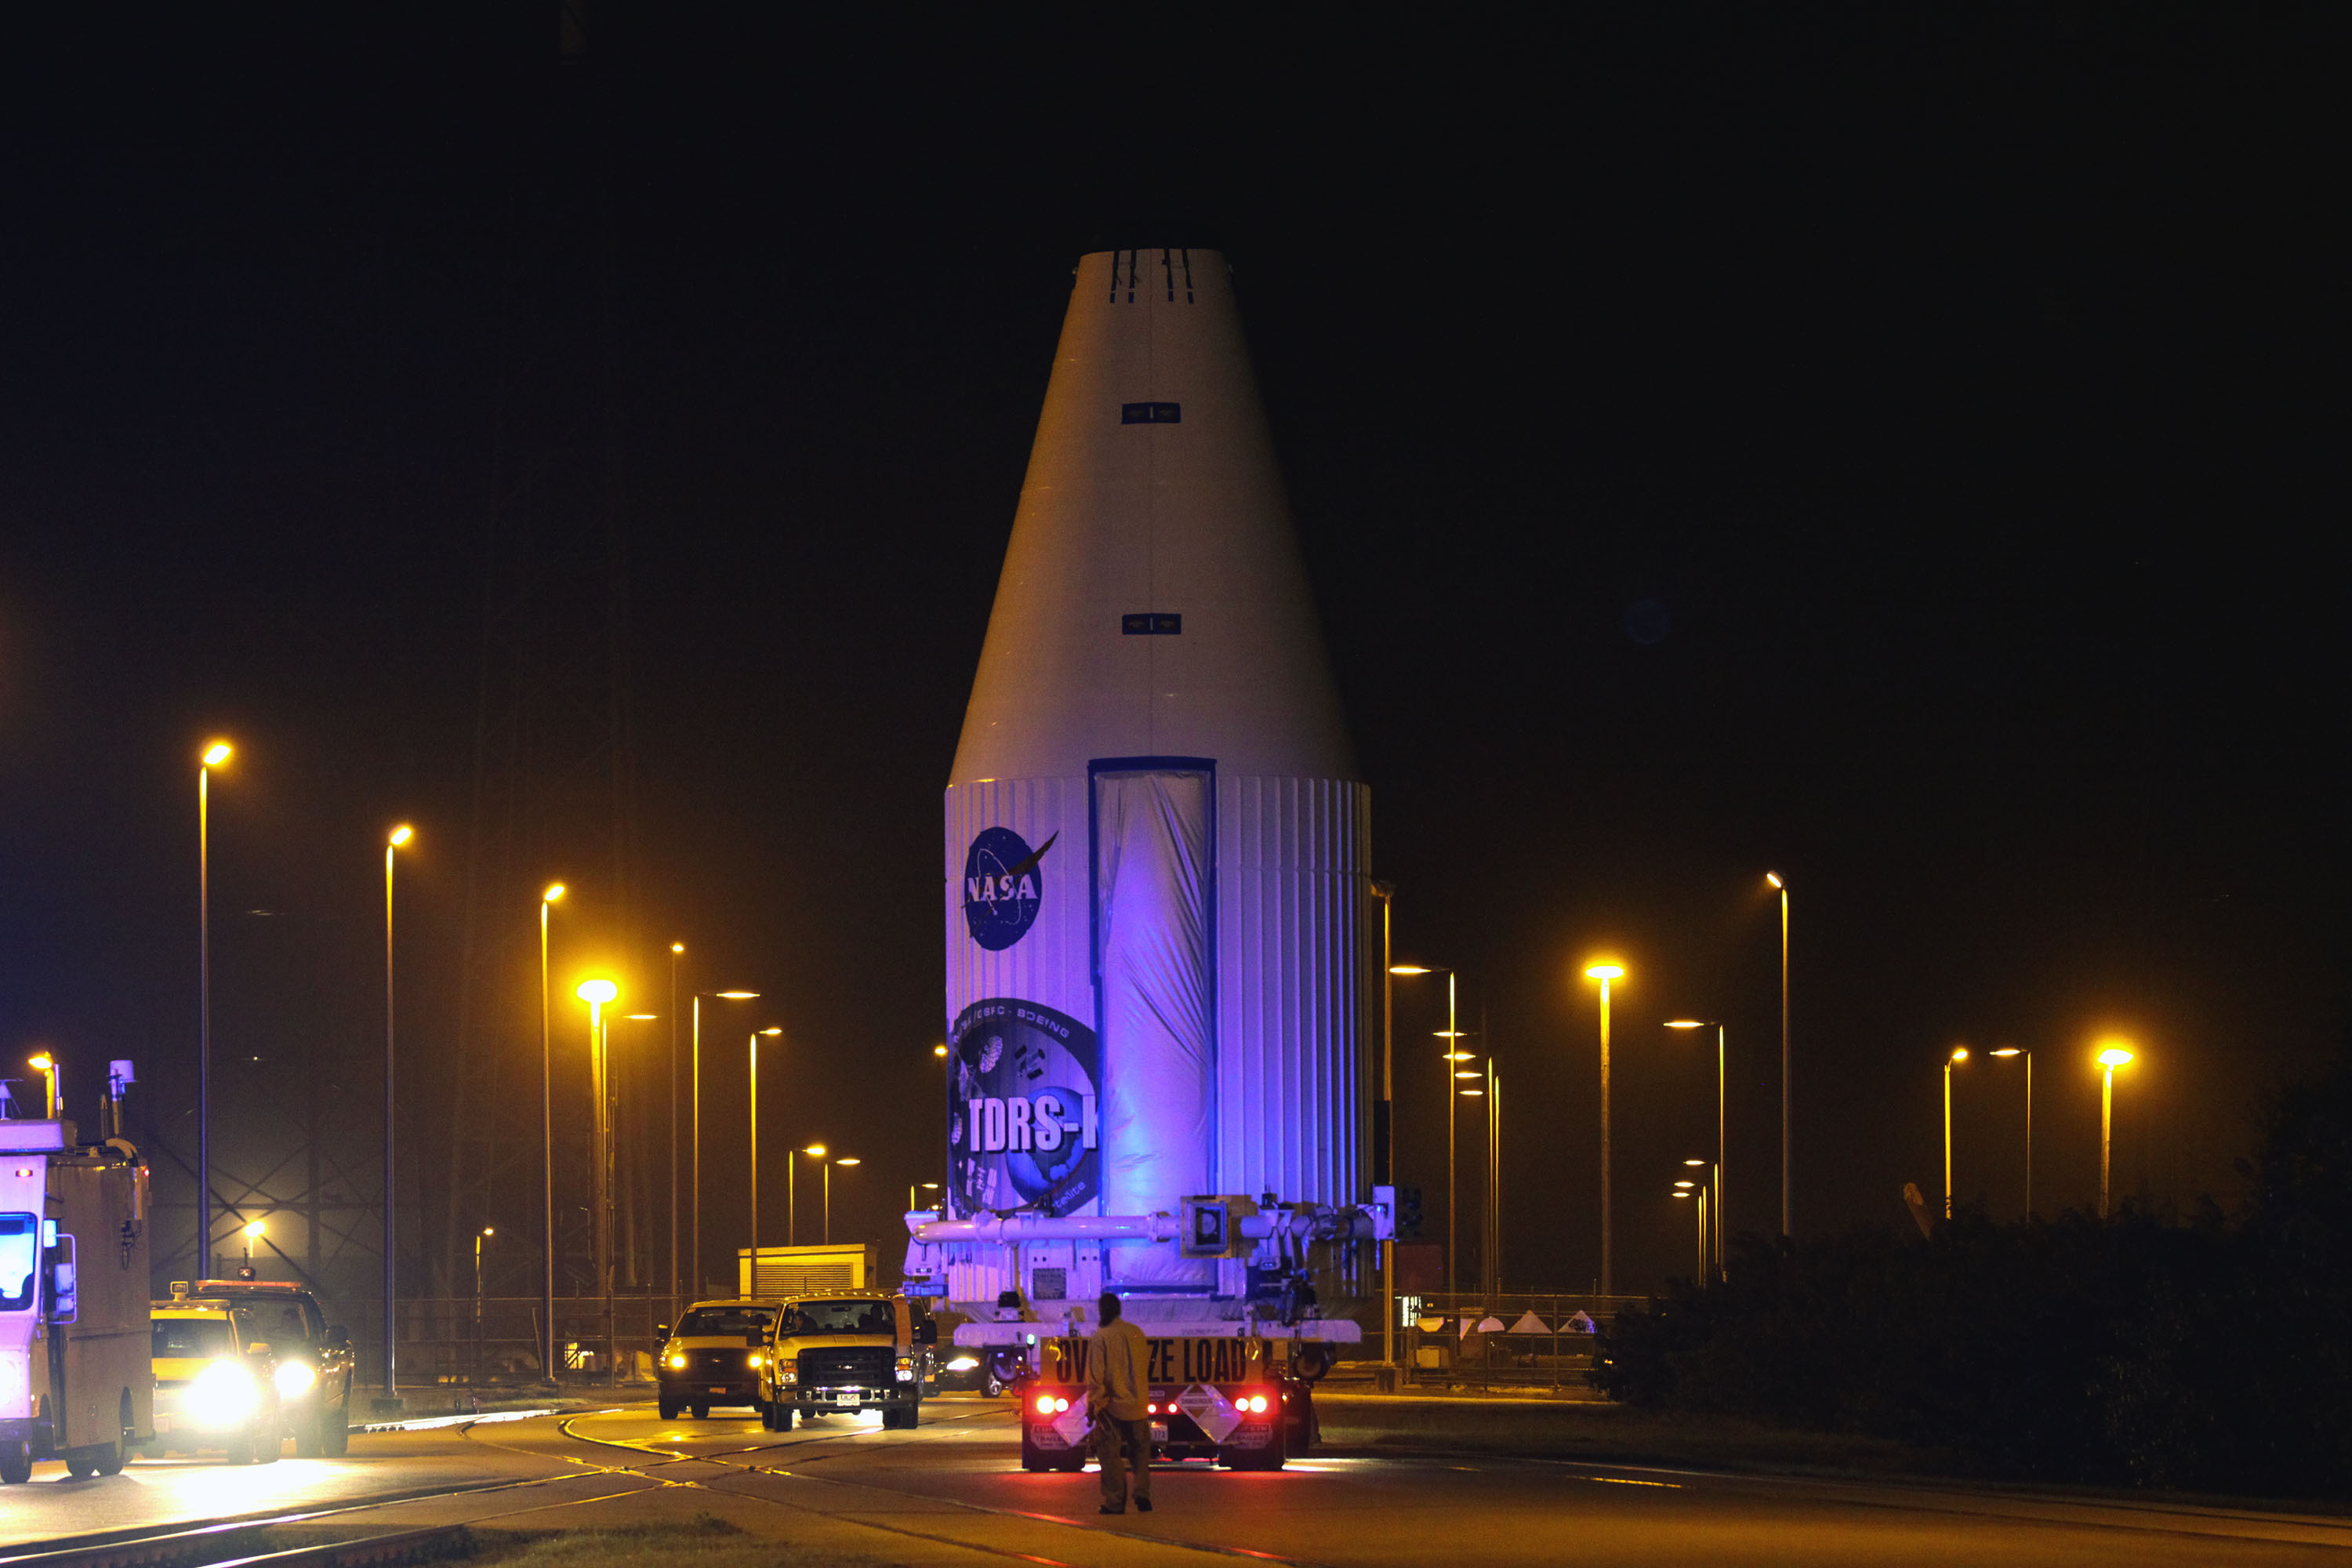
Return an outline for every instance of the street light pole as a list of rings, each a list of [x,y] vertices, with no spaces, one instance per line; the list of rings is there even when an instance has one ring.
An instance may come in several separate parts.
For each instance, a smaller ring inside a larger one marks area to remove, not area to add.
[[[411,840],[414,830],[404,823],[390,832],[384,851],[385,973],[385,1038],[383,1066],[383,1405],[397,1407],[394,1360],[395,1271],[394,1102],[395,1036],[394,1027],[394,870],[396,851]]]
[[[689,1151],[690,1187],[689,1218],[692,1294],[698,1295],[704,1285],[699,1258],[701,1231],[699,1214],[699,1004],[706,996],[717,999],[739,1000],[756,999],[760,993],[739,989],[711,993],[694,993],[692,1000],[690,1147]]]
[[[1790,1020],[1790,894],[1786,882],[1777,872],[1766,872],[1766,881],[1779,892],[1780,929],[1781,1116],[1781,1209],[1780,1232],[1784,1237],[1792,1234],[1791,1127],[1791,1062]]]
[[[223,765],[232,756],[232,747],[222,740],[209,743],[200,760],[198,796],[200,971],[198,1106],[197,1126],[195,1262],[197,1278],[208,1277],[212,1271],[209,1138],[209,1080],[210,1077],[208,784],[211,769]]]
[[[557,1237],[552,1216],[551,1019],[549,975],[549,913],[551,906],[564,896],[565,886],[555,882],[543,890],[539,910],[540,939],[540,985],[541,1007],[542,1168],[542,1229],[543,1246],[540,1357],[542,1379],[551,1386],[555,1381],[553,1287]]]
[[[1457,1290],[1456,1237],[1458,1175],[1455,1104],[1458,1090],[1454,1072],[1469,1054],[1460,1051],[1457,1003],[1457,972],[1454,967],[1411,964],[1390,964],[1388,974],[1412,977],[1443,973],[1448,979],[1448,1027],[1440,1037],[1447,1042],[1444,1057],[1447,1113],[1447,1154],[1446,1290],[1451,1295]]]
[[[1377,1184],[1389,1185],[1393,1194],[1398,1178],[1395,1167],[1395,1104],[1393,1091],[1393,1053],[1392,884],[1376,881],[1370,886],[1381,904],[1382,965],[1381,1063],[1375,1162]],[[1381,1274],[1382,1329],[1382,1365],[1392,1378],[1396,1365],[1395,1344],[1394,1236],[1378,1244]],[[1390,1220],[1393,1231],[1394,1207],[1392,1203]]]
[[[1943,1092],[1944,1215],[1947,1220],[1953,1218],[1954,1211],[1951,1104],[1951,1075],[1953,1066],[1967,1061],[1969,1055],[1966,1047],[1958,1047],[1951,1051],[1942,1068]]]
[[[2012,1046],[1994,1049],[1989,1054],[1995,1058],[2003,1058],[2023,1057],[2025,1065],[2025,1214],[2030,1221],[2033,1214],[2032,1196],[2032,1064],[2031,1049]]]
[[[859,1157],[847,1156],[830,1158],[825,1164],[824,1200],[824,1243],[830,1246],[830,1172],[835,1166],[850,1167],[858,1165],[862,1163]]]
[[[1714,1199],[1711,1208],[1715,1273],[1722,1276],[1726,1260],[1724,1250],[1725,1224],[1724,1179],[1727,1163],[1727,1033],[1725,1024],[1716,1020],[1712,1025],[1717,1029],[1717,1153],[1716,1161]],[[1666,1022],[1665,1028],[1685,1030],[1707,1027],[1709,1020],[1681,1019]]]
[[[756,1297],[759,1293],[758,1178],[757,1079],[758,1040],[762,1036],[778,1037],[782,1033],[780,1027],[771,1026],[751,1034],[749,1047],[750,1085],[750,1160],[751,1233],[749,1295]]]
[[[682,942],[670,943],[669,1048],[668,1052],[669,1131],[668,1142],[669,1251],[668,1302],[670,1321],[677,1322],[679,1313],[679,1206],[677,1115],[678,1108],[677,1003],[679,961],[686,949]]]
[[[1585,975],[1600,983],[1599,1015],[1600,1063],[1601,1254],[1601,1293],[1605,1297],[1613,1294],[1613,1241],[1612,1214],[1611,1037],[1610,983],[1624,974],[1622,967],[1613,963],[1597,963],[1587,968]]]
[[[2120,1044],[2111,1044],[2100,1049],[2095,1059],[2103,1070],[2099,1204],[2099,1218],[2107,1218],[2110,1208],[2110,1167],[2112,1117],[2112,1090],[2116,1068],[2130,1064],[2135,1058],[2135,1053]]]
[[[495,1234],[493,1226],[485,1226],[474,1237],[474,1347],[472,1381],[478,1384],[481,1382],[481,1352],[484,1324],[482,1260],[484,1238]]]
[[[610,979],[590,978],[575,988],[575,995],[589,1005],[589,1043],[594,1110],[591,1131],[594,1140],[592,1156],[592,1262],[594,1293],[605,1299],[608,1326],[611,1319],[610,1133],[607,1030],[602,1009],[617,999],[617,985]],[[616,1368],[608,1366],[608,1373],[616,1376]],[[607,1356],[612,1352],[608,1333]]]

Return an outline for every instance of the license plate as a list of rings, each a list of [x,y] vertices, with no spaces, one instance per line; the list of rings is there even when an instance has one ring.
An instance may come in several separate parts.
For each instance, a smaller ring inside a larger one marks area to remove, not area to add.
[[[1151,1430],[1152,1440],[1155,1444],[1165,1445],[1170,1441],[1170,1427],[1163,1424],[1153,1424]]]
[[[708,1387],[707,1393],[717,1394],[722,1394],[729,1392],[728,1388],[723,1385]]]
[[[859,1403],[859,1396],[855,1393],[845,1392],[835,1394],[835,1402],[837,1405],[855,1406]]]

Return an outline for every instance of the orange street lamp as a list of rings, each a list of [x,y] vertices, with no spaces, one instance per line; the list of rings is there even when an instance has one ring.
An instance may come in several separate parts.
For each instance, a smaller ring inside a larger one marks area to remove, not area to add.
[[[210,1024],[208,785],[211,771],[227,763],[234,751],[227,742],[217,739],[207,745],[200,756],[198,804],[200,1005],[196,1180],[196,1263],[200,1271],[208,1274],[212,1268],[209,1140]]]
[[[1610,983],[1625,975],[1622,966],[1611,963],[1593,963],[1584,971],[1585,977],[1599,982],[1599,1022],[1601,1098],[1601,1292],[1604,1297],[1613,1293],[1613,1238],[1612,1215],[1611,1037]]]
[[[2099,1216],[2103,1219],[2108,1216],[2110,1199],[2110,1167],[2112,1113],[2112,1093],[2115,1073],[2117,1068],[2127,1066],[2135,1060],[2135,1052],[2121,1041],[2109,1041],[2096,1054],[2095,1062],[2103,1070],[2099,1206]]]

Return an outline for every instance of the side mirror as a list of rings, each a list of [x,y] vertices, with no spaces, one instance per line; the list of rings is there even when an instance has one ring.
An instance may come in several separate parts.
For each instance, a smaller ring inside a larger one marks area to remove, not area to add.
[[[670,1337],[670,1325],[666,1322],[656,1322],[656,1338],[666,1340]]]
[[[760,1347],[765,1343],[766,1337],[763,1331],[755,1330],[746,1333],[743,1342],[750,1347]]]
[[[268,1357],[272,1352],[272,1347],[268,1342],[247,1342],[244,1353],[249,1358]]]
[[[329,1325],[325,1332],[324,1342],[335,1350],[347,1350],[350,1345],[350,1337],[348,1330],[344,1325]]]
[[[914,1325],[914,1343],[925,1346],[934,1346],[937,1342],[937,1323],[931,1320],[925,1320]]]

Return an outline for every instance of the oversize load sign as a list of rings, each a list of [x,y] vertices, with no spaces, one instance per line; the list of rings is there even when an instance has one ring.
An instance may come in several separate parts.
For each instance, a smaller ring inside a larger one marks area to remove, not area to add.
[[[1252,1338],[1149,1338],[1148,1380],[1154,1384],[1208,1383],[1234,1384],[1258,1381],[1267,1375],[1267,1341]],[[1040,1370],[1043,1381],[1075,1384],[1085,1382],[1091,1342],[1088,1338],[1063,1337],[1044,1342]]]
[[[955,1019],[950,1037],[949,1159],[951,1211],[958,1215],[1026,1207],[1055,1217],[1070,1214],[1097,1197],[1101,1186],[1097,1107],[1100,1055],[1093,1030],[1054,1009],[1017,999],[988,999],[969,1006]]]

